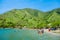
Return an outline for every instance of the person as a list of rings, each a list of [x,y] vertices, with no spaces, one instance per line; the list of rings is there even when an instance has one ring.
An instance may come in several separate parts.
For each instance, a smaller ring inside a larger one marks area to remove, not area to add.
[[[44,33],[44,29],[39,29],[38,32],[38,34],[40,34]]]
[[[44,29],[41,29],[41,33],[44,33]]]
[[[48,30],[50,33],[50,28]]]
[[[41,31],[41,30],[39,28],[38,33],[39,35]]]

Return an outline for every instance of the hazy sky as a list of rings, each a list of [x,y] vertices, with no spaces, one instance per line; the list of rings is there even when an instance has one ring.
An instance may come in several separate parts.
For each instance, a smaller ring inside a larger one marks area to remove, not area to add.
[[[0,13],[3,13],[10,10],[15,9],[30,8],[37,9],[39,10],[46,11],[48,11],[56,8],[60,8],[60,0],[0,0]]]

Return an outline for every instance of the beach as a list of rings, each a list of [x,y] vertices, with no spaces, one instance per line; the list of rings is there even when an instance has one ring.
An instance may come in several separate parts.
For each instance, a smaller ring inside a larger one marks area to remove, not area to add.
[[[51,31],[53,30],[49,31],[47,30],[49,29],[44,29],[45,32],[49,34],[54,35],[60,36],[60,30],[59,30]],[[59,33],[58,34],[58,32],[59,32]]]

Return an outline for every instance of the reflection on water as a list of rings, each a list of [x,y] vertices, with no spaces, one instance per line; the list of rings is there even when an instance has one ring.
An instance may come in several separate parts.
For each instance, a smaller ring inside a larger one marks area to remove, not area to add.
[[[29,30],[17,29],[0,29],[0,40],[60,40],[60,36],[56,36],[50,35],[46,33],[42,34],[37,34],[39,33],[35,30]]]

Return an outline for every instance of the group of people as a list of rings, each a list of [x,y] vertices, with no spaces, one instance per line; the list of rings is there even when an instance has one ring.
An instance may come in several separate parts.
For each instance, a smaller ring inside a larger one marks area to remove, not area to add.
[[[50,30],[54,31],[52,30],[57,30],[57,28],[49,28],[48,31],[52,31]]]
[[[38,29],[38,34],[43,34],[44,33],[44,29],[42,28],[43,29]],[[56,30],[58,28],[48,28],[48,32],[50,32],[52,30]]]

